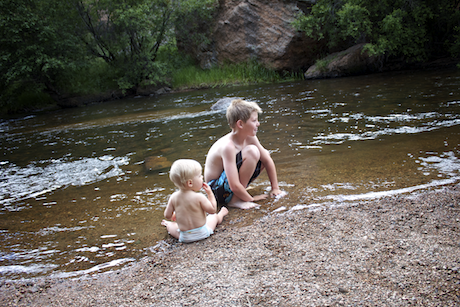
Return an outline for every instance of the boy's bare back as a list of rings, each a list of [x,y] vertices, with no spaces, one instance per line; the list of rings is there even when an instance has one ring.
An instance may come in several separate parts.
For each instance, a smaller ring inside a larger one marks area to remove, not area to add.
[[[223,160],[222,155],[227,146],[231,145],[230,133],[217,140],[214,144],[213,144],[208,152],[205,164],[204,172],[204,176],[205,182],[209,182],[210,180],[218,178],[224,169]]]

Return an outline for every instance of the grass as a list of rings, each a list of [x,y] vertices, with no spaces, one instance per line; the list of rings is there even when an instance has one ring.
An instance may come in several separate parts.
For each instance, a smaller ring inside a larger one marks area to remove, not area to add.
[[[315,65],[316,65],[316,69],[321,72],[326,72],[327,70],[327,66],[332,62],[334,58],[330,58],[326,57],[326,58],[316,60]]]
[[[253,61],[252,62],[233,64],[226,64],[221,66],[217,66],[208,70],[204,70],[195,65],[188,65],[175,71],[172,78],[172,87],[177,89],[188,88],[199,88],[224,86],[238,84],[267,83],[274,83],[278,82],[300,80],[303,78],[302,74],[288,73],[282,75],[275,71],[266,68],[262,65]]]

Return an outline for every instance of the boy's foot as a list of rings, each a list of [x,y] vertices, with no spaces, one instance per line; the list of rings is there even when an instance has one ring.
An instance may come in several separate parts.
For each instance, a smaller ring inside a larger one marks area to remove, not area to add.
[[[164,220],[162,220],[161,225],[166,226],[168,226],[169,222],[170,224],[171,222]]]
[[[229,207],[233,207],[241,209],[247,209],[254,208],[260,206],[256,203],[252,202],[246,202],[239,201],[232,203],[228,204]]]

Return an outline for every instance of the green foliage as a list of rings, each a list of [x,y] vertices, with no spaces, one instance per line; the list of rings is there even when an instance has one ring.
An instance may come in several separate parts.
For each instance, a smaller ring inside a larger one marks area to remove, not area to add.
[[[117,87],[126,91],[135,91],[138,85],[166,83],[173,68],[183,56],[177,56],[175,27],[190,27],[182,16],[195,16],[197,20],[209,18],[216,7],[218,0],[72,0],[68,1],[52,0],[0,0],[0,107],[18,103],[18,94],[25,91],[35,93],[46,91],[59,98],[70,94],[82,94],[105,90],[109,87]],[[204,36],[191,37],[205,43]],[[106,64],[102,65],[97,59],[103,60]]]
[[[118,88],[117,79],[117,70],[99,58],[91,58],[61,73],[56,83],[56,86],[69,95],[83,95],[96,94],[107,91],[113,90]]]
[[[315,65],[318,71],[322,71],[323,72],[327,71],[327,66],[332,62],[333,58],[322,58],[324,59],[320,59],[316,60]]]
[[[190,12],[200,12],[199,16],[194,15],[195,18],[204,16],[210,12],[214,1],[206,0],[184,0],[180,1],[158,0],[135,0],[131,1],[119,0],[113,1],[105,0],[75,1],[75,6],[83,22],[79,35],[88,47],[92,54],[103,59],[117,70],[117,80],[119,88],[126,90],[135,89],[141,84],[157,84],[165,82],[170,66],[168,62],[159,61],[158,56],[161,47],[170,45],[175,43],[174,24],[186,26],[180,16],[190,16]]]
[[[293,22],[294,27],[304,32],[308,36],[318,40],[326,39],[332,43],[330,44],[336,43],[338,33],[335,25],[336,13],[336,9],[339,4],[334,1],[323,1],[319,0],[312,8],[310,14],[305,15],[301,12]]]
[[[332,48],[344,42],[367,43],[366,48],[373,55],[384,55],[388,57],[402,57],[410,61],[423,61],[434,55],[445,55],[445,50],[449,50],[454,53],[460,53],[460,46],[458,33],[454,27],[460,23],[459,9],[455,5],[453,1],[441,0],[436,2],[425,0],[386,0],[382,1],[360,0],[318,0],[311,10],[310,14],[300,14],[294,23],[295,27],[311,37],[319,40],[323,40]]]
[[[21,93],[17,96],[13,105],[4,106],[0,107],[0,114],[7,113],[14,113],[23,112],[29,110],[30,108],[35,109],[40,109],[54,106],[54,102],[52,98],[47,94],[43,92],[27,91],[27,88],[26,91]]]
[[[370,20],[370,14],[367,8],[355,4],[345,3],[341,9],[337,13],[337,23],[341,31],[340,36],[345,37],[349,36],[358,41],[368,36],[372,33],[371,27],[372,23]]]
[[[189,0],[181,2],[177,7],[174,24],[175,24],[176,34],[180,36],[181,44],[183,45],[206,46],[210,43],[209,34],[211,29],[209,25],[218,6],[218,0]]]
[[[455,27],[455,32],[456,32],[454,36],[455,38],[455,42],[450,46],[450,50],[452,54],[459,55],[460,55],[460,27]]]
[[[75,6],[83,22],[79,34],[93,55],[101,58],[116,69],[119,76],[117,80],[119,87],[124,90],[135,88],[142,82],[146,80],[152,84],[163,81],[165,72],[164,66],[155,61],[159,47],[171,36],[173,8],[170,1],[159,0],[153,1],[118,1],[96,0],[94,1],[77,1]]]
[[[38,92],[44,89],[54,92],[54,82],[59,74],[73,64],[73,60],[81,54],[82,49],[75,37],[70,34],[71,26],[67,23],[62,14],[68,8],[64,2],[58,2],[50,0],[35,1],[31,0],[0,0],[0,107],[14,103],[14,98],[24,91],[31,92]]]

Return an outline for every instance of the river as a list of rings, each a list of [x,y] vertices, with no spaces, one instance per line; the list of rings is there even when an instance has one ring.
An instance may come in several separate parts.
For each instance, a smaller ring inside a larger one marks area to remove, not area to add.
[[[260,115],[259,140],[270,152],[276,164],[281,188],[288,194],[282,198],[263,201],[258,209],[244,210],[233,209],[223,222],[238,227],[265,215],[282,213],[287,210],[318,210],[353,204],[386,196],[415,193],[454,184],[459,181],[460,158],[460,71],[453,69],[387,73],[344,78],[210,89],[152,97],[126,99],[79,108],[61,110],[0,121],[0,144],[3,155],[0,159],[0,275],[3,280],[47,276],[62,277],[85,276],[122,267],[161,250],[168,232],[160,224],[168,197],[175,189],[168,177],[169,164],[179,158],[193,158],[203,164],[208,149],[215,140],[229,131],[224,112],[210,111],[210,106],[222,97],[240,97],[258,102],[264,112]],[[268,192],[270,187],[267,175],[263,174],[251,185],[252,193]],[[163,163],[158,170],[153,165],[155,161]]]

